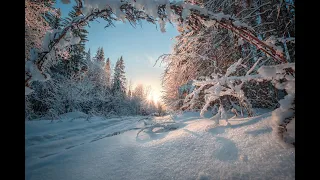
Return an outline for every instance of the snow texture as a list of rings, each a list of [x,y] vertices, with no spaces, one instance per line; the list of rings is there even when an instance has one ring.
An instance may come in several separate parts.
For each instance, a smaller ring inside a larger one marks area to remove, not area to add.
[[[270,123],[271,113],[266,110],[259,110],[257,117],[238,119],[229,119],[230,125],[214,127],[212,120],[200,117],[198,112],[185,112],[171,117],[178,124],[178,129],[169,131],[143,131],[137,137],[138,128],[144,126],[142,121],[138,120],[144,117],[129,117],[106,119],[99,117],[93,117],[88,121],[84,120],[85,114],[78,112],[67,114],[62,117],[62,121],[55,121],[51,123],[45,120],[37,121],[27,121],[25,125],[25,132],[26,180],[86,180],[127,179],[226,179],[295,179],[295,148],[283,148],[271,134],[272,130]],[[159,117],[156,121],[164,121],[170,119],[169,116]],[[225,122],[222,118],[220,121]]]
[[[238,46],[242,46],[244,44],[244,40],[241,38],[239,38],[238,41]]]
[[[41,73],[37,66],[30,61],[27,61],[25,65],[25,70],[31,74],[31,78],[30,82],[35,81],[44,81],[48,80],[44,77],[43,73],[42,75]]]
[[[25,95],[28,95],[32,93],[33,92],[35,91],[31,89],[30,88],[25,86]]]

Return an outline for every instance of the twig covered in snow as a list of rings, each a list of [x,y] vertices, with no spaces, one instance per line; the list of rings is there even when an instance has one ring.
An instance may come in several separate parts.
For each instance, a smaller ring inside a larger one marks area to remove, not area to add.
[[[289,63],[272,66],[262,66],[256,71],[260,74],[254,75],[249,75],[252,71],[257,65],[259,61],[256,62],[249,71],[247,71],[245,76],[235,77],[237,76],[230,76],[234,71],[235,73],[236,68],[240,66],[242,59],[239,59],[239,61],[230,66],[224,76],[213,74],[213,79],[209,78],[203,81],[195,81],[193,84],[198,87],[193,92],[186,96],[184,103],[181,109],[192,109],[199,101],[200,97],[204,98],[205,103],[202,107],[201,113],[202,117],[204,114],[213,103],[217,103],[221,105],[217,114],[220,117],[220,113],[224,111],[223,105],[220,98],[224,96],[229,96],[234,97],[238,100],[240,105],[244,105],[247,110],[249,115],[252,115],[251,105],[249,100],[246,98],[242,88],[243,83],[254,80],[260,82],[265,80],[272,81],[277,89],[285,89],[288,94],[285,98],[286,100],[289,96],[291,101],[280,100],[280,109],[276,110],[275,113],[282,111],[288,112],[291,106],[282,107],[282,104],[286,102],[291,103],[293,102],[295,89],[294,86],[295,79],[293,75],[287,73],[287,69],[295,70],[295,63]],[[276,124],[282,123],[283,119],[277,120]],[[282,83],[278,83],[285,78],[286,81]]]
[[[164,131],[168,131],[173,130],[178,128],[178,126],[176,122],[172,121],[160,121],[158,122],[148,117],[147,118],[143,118],[138,121],[143,120],[144,124],[144,128],[143,126],[138,132],[136,136],[138,137],[139,134],[143,131],[147,129],[150,131],[151,131],[156,128],[163,128]]]

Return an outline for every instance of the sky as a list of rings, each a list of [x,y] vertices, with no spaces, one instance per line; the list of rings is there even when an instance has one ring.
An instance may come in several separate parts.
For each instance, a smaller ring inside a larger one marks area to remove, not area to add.
[[[161,83],[161,76],[165,68],[158,63],[154,66],[156,60],[160,55],[170,53],[171,49],[173,45],[175,36],[179,35],[179,33],[173,25],[169,24],[166,25],[166,32],[162,33],[156,25],[143,21],[141,26],[132,27],[129,22],[125,23],[118,21],[114,23],[116,27],[111,27],[105,28],[106,22],[100,19],[97,21],[93,21],[89,23],[89,27],[87,27],[88,33],[88,42],[86,42],[86,50],[90,49],[92,58],[95,55],[98,47],[103,47],[106,58],[109,57],[113,68],[118,58],[123,57],[125,64],[125,70],[128,83],[131,79],[134,88],[137,84],[150,85],[152,89],[153,98],[158,100],[162,90]],[[62,17],[65,17],[72,8],[73,4],[62,4],[61,1],[57,1],[55,7],[61,9]]]

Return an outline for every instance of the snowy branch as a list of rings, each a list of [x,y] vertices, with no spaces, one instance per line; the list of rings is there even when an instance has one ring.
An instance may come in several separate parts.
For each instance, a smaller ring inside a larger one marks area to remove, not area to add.
[[[206,9],[199,6],[183,2],[170,2],[167,0],[158,1],[152,0],[148,1],[140,0],[119,1],[115,0],[109,1],[93,0],[89,0],[82,3],[78,1],[79,10],[83,6],[82,10],[86,15],[74,18],[69,25],[65,26],[62,30],[57,31],[53,29],[53,35],[49,41],[47,48],[43,51],[36,54],[39,56],[30,61],[36,65],[38,73],[39,71],[45,80],[46,76],[43,72],[43,64],[47,56],[57,45],[71,29],[76,28],[78,24],[83,24],[96,18],[100,17],[106,20],[111,25],[113,20],[120,20],[124,21],[126,19],[135,24],[136,20],[144,19],[152,23],[159,21],[162,32],[164,32],[165,22],[175,22],[188,24],[193,29],[197,31],[202,24],[211,25],[216,23],[220,26],[229,30],[246,40],[275,59],[286,62],[286,60],[281,53],[276,53],[276,50],[257,38],[254,34],[253,29],[244,23],[240,23],[238,19],[222,13],[212,13],[207,11]],[[30,82],[31,78],[30,73],[26,74],[25,86],[30,88]]]

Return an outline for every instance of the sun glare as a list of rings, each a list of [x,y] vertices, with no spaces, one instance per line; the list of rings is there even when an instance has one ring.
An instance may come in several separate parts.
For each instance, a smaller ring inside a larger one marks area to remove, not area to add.
[[[154,101],[152,102],[157,103],[159,101],[160,97],[160,95],[156,93],[153,93],[149,95],[148,98],[149,101]]]
[[[158,95],[154,95],[153,98],[153,100],[156,104],[158,102],[159,98],[159,96]]]

